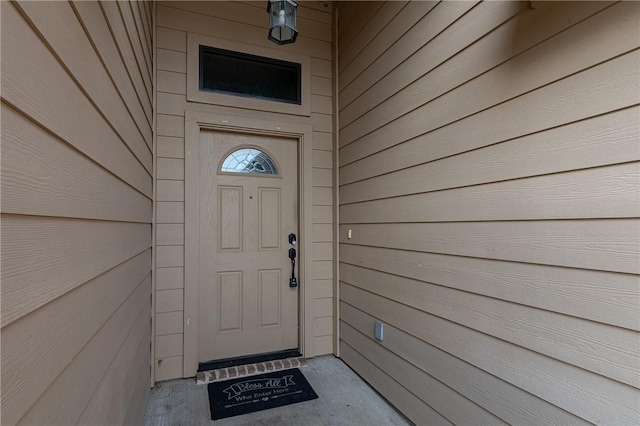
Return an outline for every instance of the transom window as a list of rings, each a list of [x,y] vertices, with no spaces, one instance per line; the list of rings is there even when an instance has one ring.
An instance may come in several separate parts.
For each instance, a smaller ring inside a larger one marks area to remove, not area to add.
[[[228,155],[223,162],[220,171],[230,173],[240,173],[266,175],[278,175],[278,171],[274,161],[265,153],[255,148],[243,148],[235,151]]]
[[[302,101],[301,92],[301,64],[259,56],[200,45],[199,76],[200,90],[216,92],[238,96],[249,97],[300,105]]]

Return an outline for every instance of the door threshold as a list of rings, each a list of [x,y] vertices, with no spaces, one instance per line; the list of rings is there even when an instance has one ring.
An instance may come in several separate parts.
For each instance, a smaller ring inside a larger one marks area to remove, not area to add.
[[[306,358],[285,358],[287,359],[274,360],[251,363],[238,366],[220,368],[218,369],[198,372],[196,375],[196,384],[201,385],[233,379],[258,375],[266,373],[304,367],[308,366]]]
[[[297,358],[302,356],[298,349],[290,349],[288,350],[258,354],[257,354],[211,361],[199,363],[198,372],[208,371],[237,366],[284,359],[289,358]]]

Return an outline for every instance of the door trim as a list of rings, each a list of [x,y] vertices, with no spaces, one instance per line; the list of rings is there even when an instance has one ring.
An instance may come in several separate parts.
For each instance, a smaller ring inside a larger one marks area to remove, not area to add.
[[[199,158],[198,136],[202,130],[213,130],[285,137],[298,140],[298,173],[299,233],[298,244],[300,248],[298,269],[299,281],[299,350],[304,357],[313,354],[313,218],[312,125],[270,121],[246,117],[196,111],[185,111],[185,226],[184,305],[183,377],[191,377],[196,374],[198,367],[198,325],[199,241],[198,202],[199,174],[198,170]]]

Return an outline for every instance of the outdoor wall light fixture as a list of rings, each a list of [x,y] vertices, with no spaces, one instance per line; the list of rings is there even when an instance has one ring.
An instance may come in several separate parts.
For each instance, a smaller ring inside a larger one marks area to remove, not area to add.
[[[270,18],[270,26],[268,39],[279,45],[287,44],[295,42],[298,32],[296,26],[296,16],[297,2],[293,0],[269,0],[267,8]]]

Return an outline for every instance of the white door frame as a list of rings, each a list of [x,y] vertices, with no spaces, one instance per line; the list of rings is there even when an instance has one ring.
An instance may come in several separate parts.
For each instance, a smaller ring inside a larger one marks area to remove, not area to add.
[[[313,218],[312,125],[270,121],[246,117],[196,111],[185,111],[185,222],[184,309],[183,377],[192,377],[196,374],[198,366],[198,321],[199,249],[199,200],[198,196],[199,180],[199,148],[198,141],[201,130],[214,130],[286,137],[298,140],[298,162],[299,246],[299,350],[305,357],[313,352],[313,242]]]

